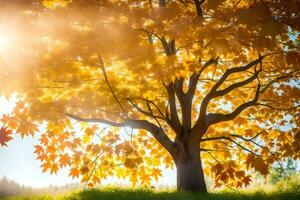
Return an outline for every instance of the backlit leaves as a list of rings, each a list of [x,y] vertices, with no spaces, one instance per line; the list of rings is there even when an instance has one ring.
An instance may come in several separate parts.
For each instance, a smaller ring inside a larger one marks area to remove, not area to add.
[[[258,85],[261,86],[257,104],[247,108],[231,119],[209,126],[203,136],[200,145],[205,174],[215,179],[215,186],[227,185],[237,187],[249,186],[251,179],[250,173],[254,170],[266,176],[269,168],[276,161],[282,161],[285,157],[300,158],[299,128],[300,124],[299,111],[299,34],[300,11],[297,1],[228,1],[212,0],[204,1],[201,6],[203,17],[198,14],[194,6],[195,1],[167,1],[166,7],[158,8],[154,0],[151,7],[148,1],[104,1],[100,4],[95,1],[78,1],[44,0],[41,7],[26,7],[26,11],[19,12],[23,7],[12,11],[17,24],[15,28],[24,35],[20,41],[19,47],[12,46],[19,56],[1,57],[0,70],[1,94],[8,96],[17,93],[19,100],[11,113],[3,115],[1,120],[0,143],[4,147],[11,140],[12,130],[21,136],[39,135],[39,143],[35,147],[36,158],[41,162],[42,171],[55,175],[60,169],[68,168],[70,177],[79,179],[88,186],[92,186],[111,176],[130,180],[133,185],[149,185],[161,177],[163,168],[174,168],[174,160],[156,139],[146,130],[130,130],[128,124],[115,128],[109,125],[82,123],[71,120],[65,113],[71,113],[80,117],[124,124],[129,119],[147,121],[162,129],[170,140],[174,141],[176,136],[173,116],[170,117],[171,104],[166,86],[182,79],[182,93],[175,91],[175,111],[178,115],[178,121],[182,122],[183,114],[179,97],[186,95],[190,78],[201,70],[190,110],[191,124],[195,123],[200,112],[200,107],[205,97],[228,70],[243,66],[265,54],[263,61],[245,71],[229,75],[217,90],[221,91],[248,78],[258,72],[255,80],[210,100],[205,113],[227,116],[244,103],[252,101]],[[205,62],[216,59],[215,63],[204,69]],[[107,78],[102,72],[100,58],[102,58]],[[211,119],[207,116],[200,128]]]
[[[246,163],[248,167],[252,167],[263,175],[267,175],[268,174],[268,170],[269,166],[267,165],[265,160],[262,160],[264,159],[260,157],[256,157],[250,154],[249,154],[247,158]]]

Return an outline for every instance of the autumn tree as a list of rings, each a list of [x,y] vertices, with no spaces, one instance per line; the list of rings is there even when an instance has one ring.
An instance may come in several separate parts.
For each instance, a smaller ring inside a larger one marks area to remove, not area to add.
[[[298,0],[275,1],[253,0],[157,0],[126,0],[122,1],[104,0],[77,0],[67,1],[51,0],[37,1],[2,1],[2,24],[5,19],[8,34],[16,38],[11,43],[11,55],[7,56],[8,49],[1,54],[1,87],[2,95],[16,94],[18,101],[13,112],[2,117],[3,128],[0,132],[0,142],[5,145],[11,136],[10,129],[23,136],[40,133],[40,145],[35,146],[35,152],[44,172],[56,173],[60,169],[66,167],[70,169],[70,176],[79,178],[91,187],[109,176],[127,179],[134,184],[149,185],[160,177],[164,168],[176,166],[178,191],[207,191],[204,175],[214,178],[216,187],[223,185],[239,187],[248,186],[253,170],[267,176],[270,165],[287,157],[299,160],[300,140],[299,86],[300,62],[300,4]]]

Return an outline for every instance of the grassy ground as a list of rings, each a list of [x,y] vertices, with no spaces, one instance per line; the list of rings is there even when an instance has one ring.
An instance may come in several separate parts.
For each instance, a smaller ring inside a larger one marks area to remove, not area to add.
[[[57,197],[51,196],[24,197],[19,197],[3,198],[6,200],[53,200],[57,199],[62,200],[234,200],[238,199],[247,200],[300,200],[300,191],[286,191],[266,193],[262,192],[254,192],[250,193],[240,192],[228,192],[210,193],[206,195],[200,194],[187,193],[169,192],[153,192],[145,190],[138,190],[116,189],[105,189],[101,190],[94,189],[90,190],[84,190]]]
[[[186,193],[180,193],[170,189],[165,189],[161,191],[155,191],[139,189],[133,189],[121,187],[111,186],[104,187],[101,189],[79,190],[68,193],[59,196],[55,195],[41,196],[22,196],[3,198],[3,200],[300,200],[300,176],[296,176],[285,180],[280,181],[273,185],[263,184],[254,184],[250,187],[240,190],[219,190],[211,189],[208,194]]]

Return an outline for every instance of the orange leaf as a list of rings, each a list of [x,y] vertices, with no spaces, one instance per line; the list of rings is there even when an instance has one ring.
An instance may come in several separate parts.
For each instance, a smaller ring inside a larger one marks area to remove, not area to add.
[[[64,155],[60,156],[59,161],[60,167],[64,167],[70,164],[70,158],[68,154],[62,154]]]
[[[7,146],[7,141],[8,143],[11,139],[12,141],[11,133],[12,135],[12,131],[7,129],[6,127],[2,127],[0,130],[0,145],[3,146]]]
[[[50,174],[54,174],[52,173],[57,174],[58,169],[58,165],[55,163],[51,165]]]
[[[245,176],[242,180],[242,181],[246,187],[247,186],[249,185],[251,181],[251,177],[248,175],[249,176]]]
[[[71,178],[79,177],[80,172],[81,171],[76,168],[72,168],[70,171],[69,176],[73,177]]]
[[[35,145],[35,149],[34,153],[38,154],[36,155],[42,155],[40,154],[44,153],[44,151],[43,147],[39,145]]]
[[[159,169],[153,169],[152,174],[152,175],[157,182],[158,180],[158,178],[162,176],[162,172],[161,174],[162,171]]]

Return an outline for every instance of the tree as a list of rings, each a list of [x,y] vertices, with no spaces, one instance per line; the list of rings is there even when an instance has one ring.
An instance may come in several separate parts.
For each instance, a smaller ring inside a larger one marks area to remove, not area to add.
[[[278,166],[274,166],[270,174],[269,179],[272,184],[276,184],[278,182],[283,180],[290,179],[292,176],[297,174],[298,173],[297,168],[297,162],[296,162],[290,158],[286,158],[288,159],[282,164]]]
[[[160,176],[162,167],[171,167],[175,164],[177,171],[177,187],[179,191],[207,191],[204,174],[214,177],[216,187],[223,185],[240,187],[247,186],[251,180],[251,171],[255,170],[266,176],[270,165],[287,157],[298,159],[300,146],[299,135],[300,118],[299,114],[300,96],[299,77],[300,39],[299,35],[300,7],[298,0],[281,1],[207,0],[111,1],[107,0],[95,1],[60,1],[46,0],[42,4],[38,1],[30,1],[4,4],[13,8],[19,32],[18,38],[24,36],[26,40],[19,40],[16,52],[23,49],[22,56],[15,56],[20,62],[12,68],[2,65],[3,94],[8,95],[17,91],[19,100],[12,114],[3,116],[2,121],[5,126],[24,136],[42,132],[35,152],[44,172],[56,173],[60,168],[70,167],[70,176],[82,178],[90,187],[109,176],[128,177],[132,183],[149,185]],[[83,122],[79,132],[76,121]],[[44,123],[45,131],[37,128]]]

